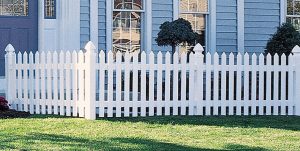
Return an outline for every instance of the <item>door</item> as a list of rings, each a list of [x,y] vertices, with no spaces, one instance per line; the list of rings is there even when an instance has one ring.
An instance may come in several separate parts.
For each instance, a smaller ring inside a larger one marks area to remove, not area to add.
[[[5,76],[5,57],[4,59],[5,52],[5,48],[9,43],[12,44],[17,52],[19,51],[23,52],[28,50],[35,52],[38,48],[38,0],[0,0],[0,76]]]

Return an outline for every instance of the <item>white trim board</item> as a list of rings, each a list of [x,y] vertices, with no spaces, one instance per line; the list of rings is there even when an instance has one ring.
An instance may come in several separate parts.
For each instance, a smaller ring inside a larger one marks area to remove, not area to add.
[[[90,41],[92,41],[96,47],[97,50],[98,48],[98,33],[99,35],[98,30],[98,0],[90,0]]]
[[[244,12],[245,8],[244,7],[245,3],[244,0],[238,0],[237,3],[237,21],[238,25],[237,30],[237,38],[238,36],[237,42],[238,48],[237,46],[238,52],[244,53],[245,49],[245,39],[244,35],[245,31],[245,25]]]

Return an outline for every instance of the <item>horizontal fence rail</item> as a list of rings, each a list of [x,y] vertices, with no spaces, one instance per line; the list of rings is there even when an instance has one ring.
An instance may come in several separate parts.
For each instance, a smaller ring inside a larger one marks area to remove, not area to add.
[[[6,49],[6,71],[8,87],[8,99],[13,108],[20,111],[28,111],[33,114],[50,114],[80,117],[91,119],[98,117],[125,117],[175,115],[300,115],[299,94],[299,69],[300,49],[297,45],[293,50],[294,55],[286,56],[255,54],[242,54],[208,53],[204,56],[201,52],[203,48],[199,45],[194,48],[195,54],[161,53],[128,53],[98,52],[90,41],[85,47],[85,51],[38,52],[34,54],[25,52],[16,54],[14,49],[10,44]]]

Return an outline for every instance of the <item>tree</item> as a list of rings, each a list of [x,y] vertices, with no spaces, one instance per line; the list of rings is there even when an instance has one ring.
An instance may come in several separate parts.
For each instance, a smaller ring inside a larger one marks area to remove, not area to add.
[[[181,44],[194,45],[200,40],[200,36],[198,33],[194,32],[190,23],[190,22],[181,18],[171,22],[168,21],[163,23],[160,27],[160,32],[158,33],[158,37],[155,39],[159,47],[160,46],[172,46],[172,53],[173,55],[176,49],[176,46],[178,46]]]
[[[266,47],[265,53],[269,53],[272,55],[276,54],[281,55],[284,53],[285,55],[289,55],[294,47],[294,46],[299,45],[300,45],[300,35],[298,31],[294,28],[292,24],[288,23],[284,23],[279,27],[278,28],[275,34],[273,34],[271,38],[269,40]]]

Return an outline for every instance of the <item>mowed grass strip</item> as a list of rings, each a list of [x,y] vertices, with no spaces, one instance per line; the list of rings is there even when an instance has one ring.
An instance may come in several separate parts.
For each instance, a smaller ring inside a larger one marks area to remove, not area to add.
[[[127,118],[100,119],[93,121],[77,118],[65,118],[49,116],[32,116],[31,118],[23,119],[0,119],[0,150],[186,150],[283,150],[300,150],[300,117],[273,116],[249,117],[238,117],[234,116],[226,117],[201,117],[197,116],[191,117],[186,116],[170,117]]]

